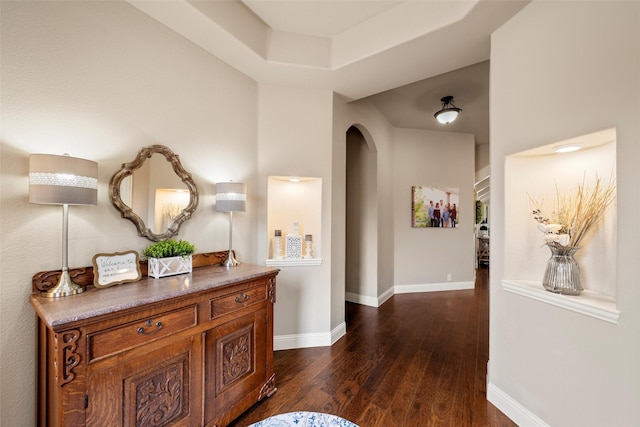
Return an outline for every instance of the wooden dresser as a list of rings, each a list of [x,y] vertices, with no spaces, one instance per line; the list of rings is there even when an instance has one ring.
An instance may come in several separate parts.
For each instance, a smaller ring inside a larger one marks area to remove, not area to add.
[[[192,273],[158,279],[143,277],[141,281],[100,289],[91,287],[81,294],[58,299],[46,298],[34,293],[30,300],[37,314],[37,409],[38,426],[225,426],[256,402],[276,392],[273,368],[273,306],[275,302],[277,269],[244,264],[229,269],[219,266],[195,267]]]

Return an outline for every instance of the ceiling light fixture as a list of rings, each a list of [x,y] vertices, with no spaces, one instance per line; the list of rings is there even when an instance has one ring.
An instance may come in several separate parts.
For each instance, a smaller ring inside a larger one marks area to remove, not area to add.
[[[434,116],[441,124],[448,124],[454,121],[462,110],[456,107],[453,103],[453,96],[446,96],[441,99],[442,105],[442,109],[435,113]]]
[[[580,145],[575,144],[571,145],[562,145],[554,148],[555,152],[558,153],[566,153],[576,151],[581,149],[583,147]]]

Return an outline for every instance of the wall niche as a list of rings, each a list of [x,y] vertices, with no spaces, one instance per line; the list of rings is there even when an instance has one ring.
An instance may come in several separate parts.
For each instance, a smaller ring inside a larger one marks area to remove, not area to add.
[[[269,176],[268,181],[267,201],[268,259],[264,262],[269,266],[291,266],[320,265],[322,261],[321,221],[322,205],[322,179],[315,177],[281,176]]]
[[[616,129],[608,129],[565,141],[549,144],[507,156],[505,160],[505,246],[503,289],[524,296],[614,323],[618,320],[620,313],[616,308],[616,285],[617,209],[615,200],[602,214],[602,219],[593,229],[576,255],[581,268],[584,290],[580,296],[558,295],[543,289],[541,281],[551,251],[544,244],[543,233],[539,230],[532,214],[534,199],[548,214],[554,210],[557,197],[574,192],[581,184],[589,189],[598,177],[605,186],[616,177]],[[580,149],[563,153],[556,150],[572,146]]]

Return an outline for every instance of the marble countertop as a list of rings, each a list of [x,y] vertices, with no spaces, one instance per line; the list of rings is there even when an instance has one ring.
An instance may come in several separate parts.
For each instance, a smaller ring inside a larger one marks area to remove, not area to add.
[[[124,310],[177,297],[184,296],[233,284],[239,281],[249,280],[257,278],[279,271],[275,268],[246,264],[244,263],[232,268],[228,268],[221,266],[211,266],[194,268],[192,273],[178,275],[156,279],[149,277],[144,277],[137,282],[123,284],[101,289],[90,287],[83,293],[61,298],[55,298],[43,297],[38,293],[30,295],[30,301],[40,318],[55,330],[64,325],[117,311]]]

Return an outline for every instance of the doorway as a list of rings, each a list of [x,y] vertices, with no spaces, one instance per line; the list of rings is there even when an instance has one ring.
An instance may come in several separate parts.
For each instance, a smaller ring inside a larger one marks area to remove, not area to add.
[[[374,146],[370,143],[356,126],[351,126],[346,133],[346,196],[345,206],[346,210],[345,287],[345,301],[361,304],[377,306],[377,231],[378,227],[377,206],[377,153]]]

